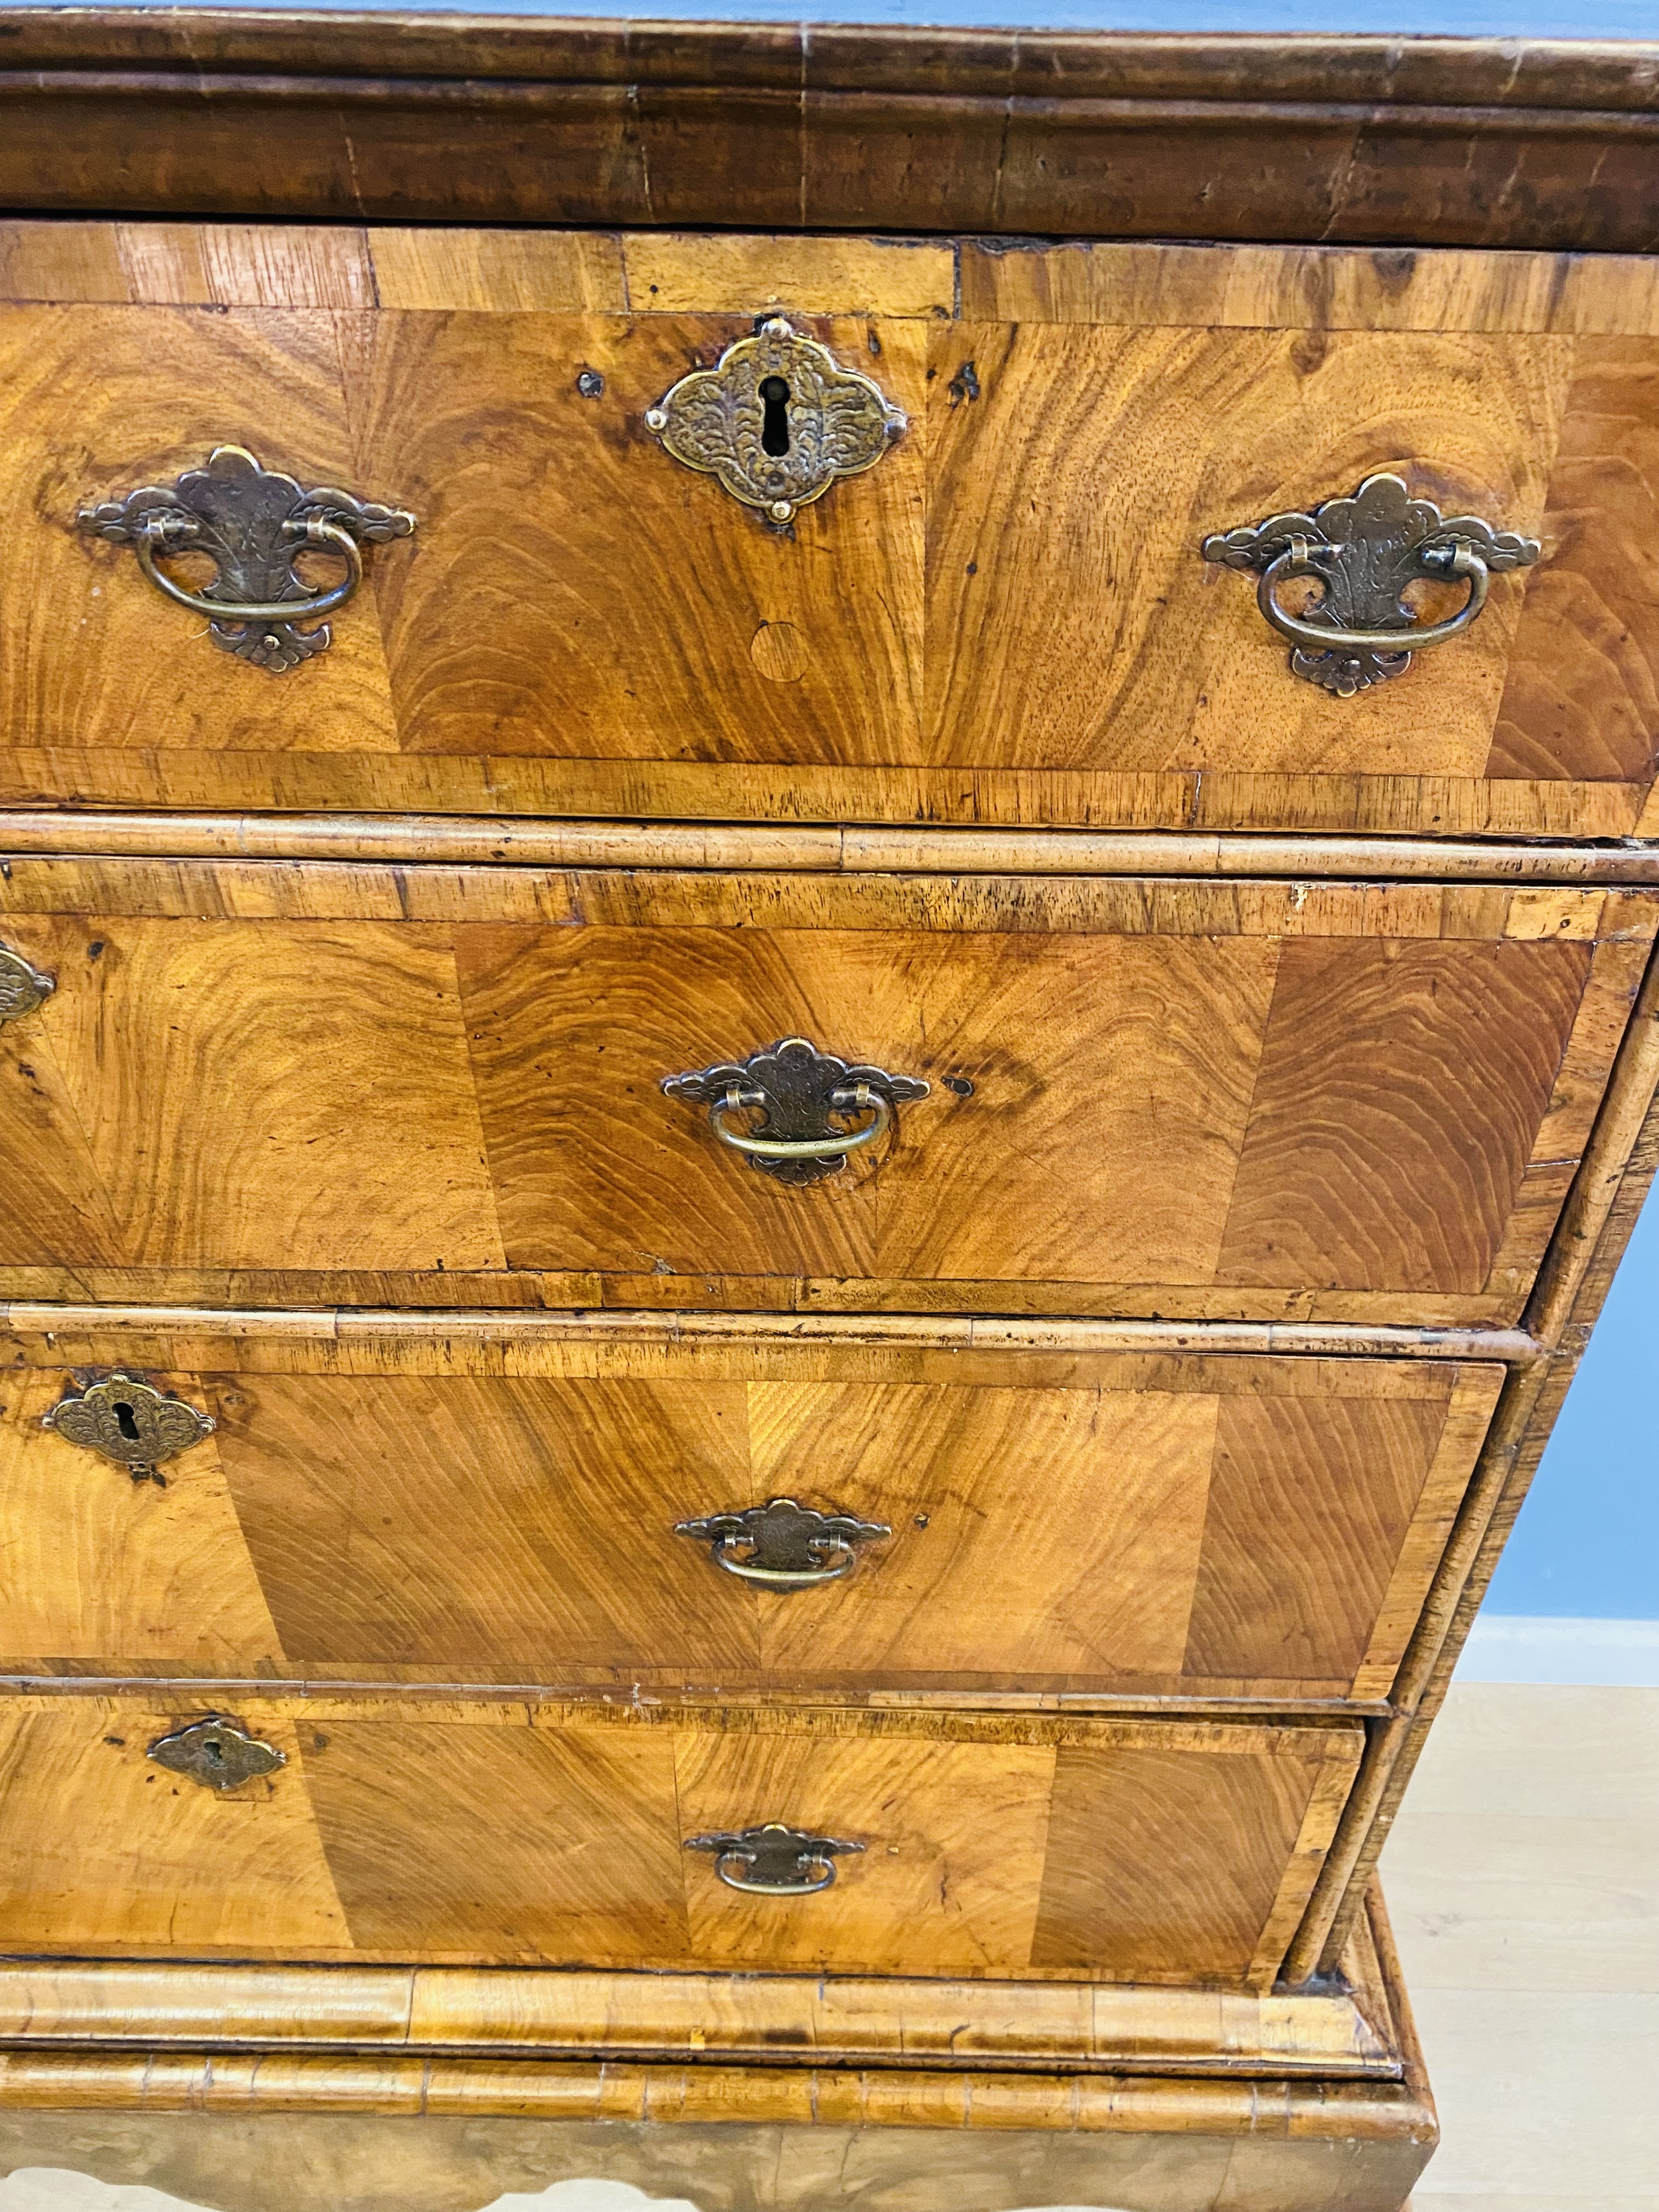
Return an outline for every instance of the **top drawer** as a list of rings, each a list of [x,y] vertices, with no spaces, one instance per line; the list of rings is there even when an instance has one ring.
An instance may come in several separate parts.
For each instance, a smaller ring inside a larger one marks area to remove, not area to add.
[[[1656,616],[1645,536],[1659,480],[1659,356],[1639,299],[1530,296],[1521,256],[1423,255],[1404,273],[1375,256],[1281,249],[1063,248],[1011,252],[942,243],[26,225],[0,328],[9,415],[0,451],[7,761],[0,797],[666,815],[1632,834],[1654,772]],[[313,599],[338,583],[362,518],[317,487],[413,514],[415,535],[368,547],[368,579],[319,652],[314,628],[227,619],[223,631],[283,674],[216,648],[204,613],[167,603],[126,544],[77,532],[83,508],[129,539],[144,525],[126,495],[167,489],[228,444],[297,479],[297,493],[253,477],[186,491],[146,557],[186,593],[275,604],[309,520],[328,526],[298,559]],[[1491,569],[1488,603],[1463,633],[1398,666],[1357,648],[1301,653],[1263,617],[1258,572],[1204,554],[1280,565],[1267,597],[1293,619],[1318,597],[1351,628],[1454,619]],[[1376,475],[1401,479],[1419,507],[1384,488],[1322,516]],[[1262,542],[1218,541],[1279,517]]]

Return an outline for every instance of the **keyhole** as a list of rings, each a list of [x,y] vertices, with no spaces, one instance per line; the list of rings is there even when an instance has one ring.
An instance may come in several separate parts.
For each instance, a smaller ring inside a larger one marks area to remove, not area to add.
[[[763,379],[757,389],[764,408],[762,439],[763,450],[769,455],[780,457],[787,454],[791,446],[787,409],[790,393],[788,384],[783,378],[774,375]]]
[[[222,1765],[225,1759],[222,1746],[217,1740],[209,1738],[204,1741],[204,1747],[205,1757],[210,1764]]]
[[[113,1407],[120,1435],[127,1440],[140,1441],[140,1432],[131,1405],[125,1401],[116,1401]]]

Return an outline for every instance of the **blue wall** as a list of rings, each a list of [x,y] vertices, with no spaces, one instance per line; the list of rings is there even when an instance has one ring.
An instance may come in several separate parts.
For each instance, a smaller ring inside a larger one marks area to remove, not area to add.
[[[1644,1209],[1485,1604],[1489,1613],[1659,1620],[1659,1192]]]

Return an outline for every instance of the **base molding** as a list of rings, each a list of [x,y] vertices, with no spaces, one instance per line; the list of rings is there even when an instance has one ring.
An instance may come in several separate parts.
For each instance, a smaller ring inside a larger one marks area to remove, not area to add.
[[[836,2203],[879,2203],[884,2212],[1011,2212],[1041,2203],[1110,2204],[1121,2212],[1176,2212],[1244,2202],[1267,2212],[1400,2212],[1438,2134],[1380,1893],[1373,1890],[1339,1989],[1261,1996],[1219,1991],[911,1979],[29,1960],[0,1965],[0,2169],[60,2162],[112,2182],[140,2181],[222,2212],[471,2212],[505,2192],[578,2178],[616,2179],[715,2212],[828,2212]]]

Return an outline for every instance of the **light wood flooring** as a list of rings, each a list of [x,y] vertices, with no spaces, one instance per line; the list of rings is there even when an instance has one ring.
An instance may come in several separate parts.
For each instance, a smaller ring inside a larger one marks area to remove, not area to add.
[[[1385,1888],[1443,2123],[1443,2144],[1413,2199],[1412,2212],[1659,2212],[1659,1689],[1456,1684],[1419,1765],[1382,1863]]]

